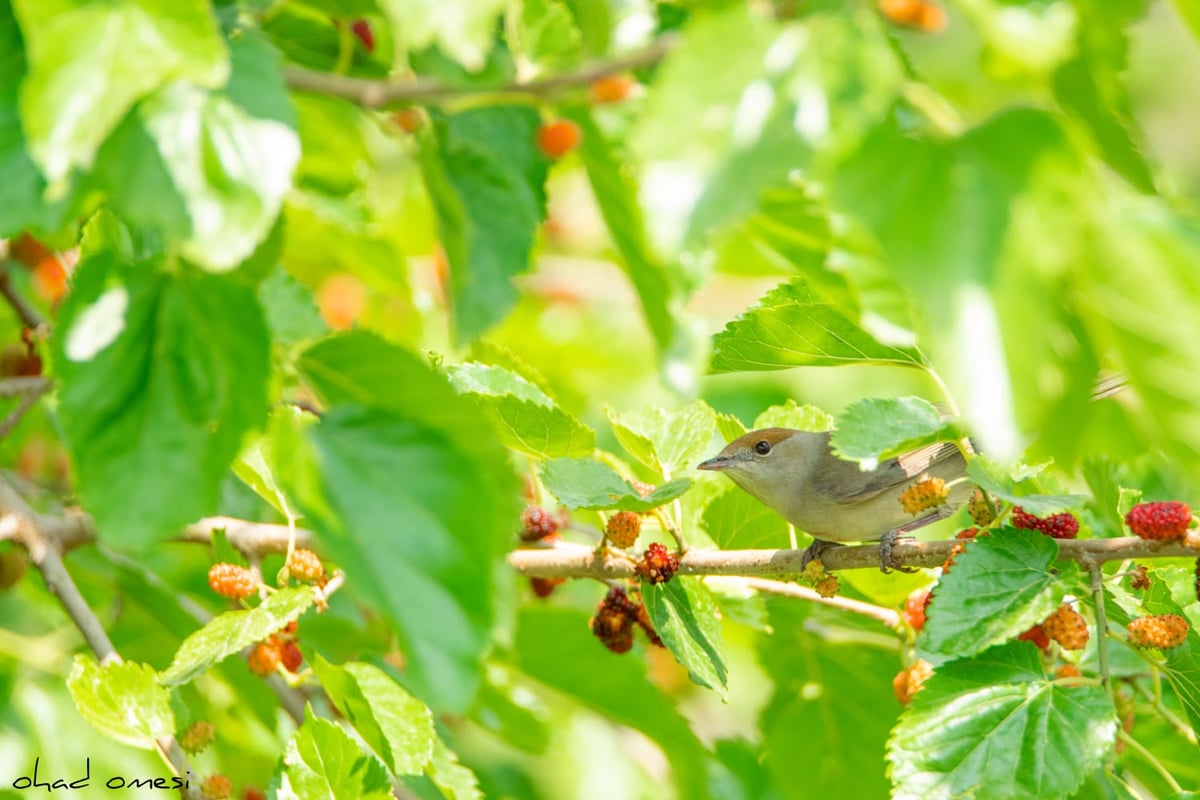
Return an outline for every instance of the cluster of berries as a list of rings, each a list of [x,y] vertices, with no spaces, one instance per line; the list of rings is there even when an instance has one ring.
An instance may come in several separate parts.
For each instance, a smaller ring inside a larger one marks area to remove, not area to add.
[[[1130,643],[1138,647],[1164,650],[1180,646],[1186,639],[1190,628],[1186,619],[1176,614],[1147,615],[1133,620],[1127,626]]]
[[[675,574],[679,565],[678,557],[673,554],[661,543],[652,543],[646,550],[642,558],[635,567],[635,572],[645,581],[652,584],[668,582]]]
[[[555,514],[540,506],[532,505],[526,507],[521,516],[521,523],[522,527],[521,540],[525,542],[534,542],[548,539],[556,535],[560,529],[568,524],[568,517],[565,511],[561,509]]]
[[[595,614],[591,619],[589,625],[594,635],[610,650],[615,653],[626,653],[632,648],[635,627],[641,627],[652,645],[663,646],[663,642],[654,630],[644,605],[631,599],[621,587],[612,587],[598,606]]]
[[[1188,505],[1180,501],[1142,503],[1133,507],[1125,516],[1125,523],[1136,536],[1150,540],[1170,540],[1179,539],[1185,536],[1192,519],[1191,511]]]
[[[893,680],[893,690],[898,701],[903,705],[907,705],[915,694],[922,689],[924,684],[933,673],[933,667],[929,662],[923,659],[918,659],[910,665],[899,672]]]
[[[1017,506],[1013,509],[1011,519],[1015,528],[1036,530],[1054,539],[1073,539],[1077,537],[1079,529],[1079,521],[1075,516],[1067,512],[1059,513],[1043,518],[1027,513],[1022,507]]]
[[[967,503],[968,512],[973,521],[977,525],[986,527],[994,521],[996,513],[994,504],[989,499],[982,490],[977,488]]]
[[[295,642],[297,623],[293,620],[277,633],[265,640],[256,644],[247,657],[249,668],[257,675],[264,677],[276,671],[281,664],[288,672],[295,673],[300,669],[303,657]]]
[[[940,478],[931,478],[927,476],[909,486],[901,495],[899,501],[905,512],[914,515],[926,510],[945,504],[949,496],[949,489],[945,481]]]

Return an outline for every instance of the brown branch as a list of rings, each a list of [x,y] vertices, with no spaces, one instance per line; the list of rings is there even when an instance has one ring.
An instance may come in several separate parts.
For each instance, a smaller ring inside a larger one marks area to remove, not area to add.
[[[23,498],[4,481],[0,481],[0,539],[14,539],[25,547],[34,566],[40,572],[47,587],[57,598],[101,664],[122,661],[101,623],[84,598],[64,565],[61,555],[61,545],[42,530],[38,523],[42,516],[26,503]],[[201,797],[196,774],[178,743],[172,735],[156,739],[156,746],[176,776],[185,779],[185,788],[181,790],[181,796],[190,800]]]
[[[676,45],[677,37],[671,33],[660,37],[643,49],[620,57],[591,61],[569,72],[495,86],[471,85],[453,85],[426,79],[390,80],[372,80],[320,72],[297,66],[285,67],[285,79],[292,89],[340,97],[367,108],[373,108],[402,103],[436,103],[462,96],[475,95],[530,97],[550,97],[572,89],[588,85],[599,78],[654,64],[662,59]]]
[[[901,615],[895,610],[850,598],[838,596],[824,597],[812,589],[792,583],[754,577],[738,578],[723,576],[711,576],[705,579],[705,583],[719,585],[727,583],[752,589],[756,591],[813,602],[875,619],[887,627],[896,630],[901,629]]]
[[[17,424],[24,415],[36,404],[40,397],[50,391],[52,383],[48,378],[12,378],[0,380],[0,396],[10,396],[7,392],[12,392],[22,397],[17,405],[0,423],[0,439],[7,435]],[[19,382],[15,387],[12,382]]]
[[[20,294],[12,284],[10,270],[13,262],[7,260],[0,263],[0,294],[13,309],[24,326],[31,328],[36,328],[45,323],[44,317],[29,301]]]
[[[629,559],[613,553],[598,553],[588,546],[559,543],[551,547],[517,550],[509,553],[508,562],[518,573],[531,577],[590,577],[604,580],[634,577],[634,566]],[[795,575],[801,572],[802,550],[720,550],[692,549],[680,558],[679,574],[762,577]],[[1076,561],[1088,566],[1114,560],[1137,558],[1200,557],[1200,537],[1189,536],[1187,545],[1177,543],[1149,541],[1134,537],[1104,539],[1059,541],[1060,558]],[[898,544],[891,551],[898,563],[909,566],[932,568],[942,564],[959,540],[949,540]],[[826,571],[852,569],[879,568],[879,545],[869,544],[828,549],[821,555]]]

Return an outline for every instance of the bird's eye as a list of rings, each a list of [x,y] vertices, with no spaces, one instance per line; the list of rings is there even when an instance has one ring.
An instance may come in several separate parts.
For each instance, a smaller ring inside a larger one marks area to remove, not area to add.
[[[765,456],[771,452],[771,444],[765,440],[760,440],[755,446],[755,450],[757,454]]]

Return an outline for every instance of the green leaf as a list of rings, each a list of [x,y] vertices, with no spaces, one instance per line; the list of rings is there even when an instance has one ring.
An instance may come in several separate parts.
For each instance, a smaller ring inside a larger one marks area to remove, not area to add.
[[[183,80],[210,87],[220,86],[228,74],[228,59],[209,4],[200,0],[116,0],[99,4],[87,0],[17,0],[13,3],[26,40],[30,70],[21,92],[21,113],[33,155],[52,186],[66,178],[73,168],[89,168],[99,146],[138,99],[173,81]]]
[[[441,738],[437,737],[434,744],[433,756],[426,772],[429,778],[438,789],[446,800],[478,800],[483,797],[476,775],[470,768],[460,763],[458,757]]]
[[[162,673],[160,680],[165,686],[174,686],[189,682],[226,658],[275,633],[297,618],[314,602],[316,590],[308,585],[278,590],[272,593],[258,606],[252,609],[228,611],[216,617],[188,637],[180,646],[169,668]]]
[[[575,610],[542,606],[521,609],[518,616],[514,650],[518,665],[531,677],[604,716],[613,722],[640,731],[659,745],[666,756],[680,797],[703,799],[709,796],[702,771],[696,768],[704,760],[704,748],[685,720],[666,696],[647,679],[642,659],[609,653],[589,632],[587,616]]]
[[[1066,590],[1063,584],[1079,573],[1075,562],[1066,562],[1057,569],[1053,566],[1058,554],[1058,546],[1055,540],[1037,531],[1011,528],[1001,528],[971,541],[963,553],[956,556],[953,570],[940,579],[919,642],[928,651],[952,655],[970,655],[1015,637],[1046,618],[1061,602]]]
[[[828,269],[826,263],[835,244],[829,210],[810,187],[801,182],[781,187],[770,187],[761,193],[757,211],[728,230],[721,233],[715,246],[717,263],[715,268],[734,274],[764,274],[791,275],[799,272],[812,281],[818,293],[830,298],[849,299],[847,276]]]
[[[424,139],[421,154],[422,171],[437,214],[441,241],[450,266],[451,307],[455,338],[462,343],[472,340],[500,321],[514,305],[518,295],[511,279],[528,268],[536,233],[545,216],[546,159],[536,150],[536,132],[541,119],[533,108],[516,106],[491,106],[435,117],[436,147],[433,139]]]
[[[703,527],[720,549],[759,549],[782,548],[788,546],[787,522],[778,514],[764,505],[748,493],[736,487],[730,487],[710,502],[703,513]]]
[[[177,81],[143,101],[134,120],[122,127],[121,135],[135,138],[131,146],[114,139],[113,150],[105,149],[106,183],[115,203],[137,223],[165,227],[170,237],[182,239],[181,253],[194,262],[213,271],[229,271],[250,257],[271,230],[280,211],[301,153],[295,120],[283,83],[276,53],[258,36],[244,35],[230,42],[233,70],[228,84],[218,92]],[[126,172],[130,161],[140,156],[155,163],[143,162],[144,173],[134,181]],[[162,217],[164,203],[176,209],[170,216]]]
[[[899,667],[894,634],[873,621],[861,623],[870,627],[862,629],[843,612],[817,608],[812,604],[776,597],[767,600],[771,635],[760,636],[756,654],[775,689],[761,708],[759,726],[762,732],[761,758],[771,778],[770,788],[785,800],[810,800],[815,797],[846,798],[887,798],[889,787],[881,757],[896,708],[890,680]],[[797,780],[797,757],[803,755],[803,780]],[[815,731],[819,731],[819,746],[814,746]]]
[[[1059,495],[1023,494],[1027,490],[1036,491],[1036,485],[1031,479],[1037,470],[1022,465],[1009,469],[978,454],[968,461],[967,474],[971,481],[980,488],[997,498],[1023,507],[1029,513],[1041,516],[1084,505],[1088,498],[1083,495]]]
[[[0,8],[0,237],[9,237],[27,227],[55,232],[66,220],[61,218],[66,211],[67,197],[50,204],[45,199],[46,182],[30,155],[18,108],[20,88],[26,76],[25,48],[10,4],[4,3]]]
[[[629,454],[656,472],[658,478],[665,479],[683,469],[690,469],[703,457],[711,440],[716,421],[715,412],[703,401],[698,400],[674,413],[655,407],[648,407],[640,411],[619,413],[608,407],[607,414],[617,439]]]
[[[1166,660],[1162,667],[1162,673],[1174,691],[1185,711],[1194,731],[1200,731],[1200,635],[1196,634],[1195,622],[1183,644],[1167,652]]]
[[[539,458],[590,455],[595,448],[595,431],[559,407],[540,388],[505,368],[474,363],[447,368],[451,383],[459,392],[470,396],[486,409],[503,445]]]
[[[572,509],[649,511],[683,495],[691,485],[691,479],[678,478],[660,485],[648,496],[643,498],[632,485],[623,479],[608,465],[592,459],[560,458],[542,464],[539,474],[546,488],[565,506]]]
[[[506,6],[505,0],[440,0],[436,3],[429,3],[424,0],[378,0],[380,8],[386,13],[396,34],[401,36],[401,44],[411,51],[423,49],[435,45],[470,71],[476,71],[482,67],[493,42],[497,18]]]
[[[407,660],[406,685],[437,709],[466,710],[479,684],[480,657],[490,642],[496,600],[495,563],[510,542],[519,512],[519,483],[490,427],[470,401],[456,394],[448,382],[414,355],[366,333],[351,333],[323,341],[303,353],[298,366],[308,383],[331,408],[319,425],[312,429],[283,480],[355,587],[398,629]]]
[[[246,433],[263,420],[267,405],[268,340],[261,310],[250,287],[231,278],[209,275],[185,267],[166,272],[158,260],[131,262],[109,248],[97,223],[85,238],[85,251],[62,309],[53,344],[60,389],[59,410],[84,507],[93,514],[103,538],[118,545],[144,546],[216,510],[220,484]]]
[[[678,307],[678,281],[651,249],[642,216],[637,187],[623,163],[586,107],[565,108],[563,113],[579,126],[583,136],[579,152],[600,211],[619,256],[618,263],[624,270],[637,293],[647,325],[656,343],[660,357],[662,378],[671,387],[682,393],[694,393],[695,387],[691,378],[697,347]]]
[[[1122,75],[1127,66],[1128,36],[1124,28],[1146,12],[1142,3],[1107,4],[1100,6],[1089,3],[1082,3],[1075,7],[1081,18],[1077,24],[1077,46],[1074,58],[1062,65],[1054,75],[1053,88],[1056,98],[1066,111],[1080,120],[1087,126],[1106,163],[1128,181],[1138,192],[1151,193],[1155,191],[1153,175],[1137,141],[1141,137]]]
[[[695,683],[713,689],[725,700],[728,696],[727,675],[717,606],[711,595],[696,578],[679,577],[671,581],[659,584],[642,584],[642,595],[655,630],[679,663],[684,666]]]
[[[419,774],[430,761],[437,736],[429,708],[408,693],[383,671],[372,665],[356,662],[336,666],[317,655],[312,666],[330,698],[344,717],[350,721],[366,742],[395,775]]]
[[[407,658],[406,673],[415,691],[435,706],[463,710],[468,706],[479,684],[480,657],[489,644],[494,612],[494,562],[501,538],[510,535],[517,517],[515,485],[505,497],[492,494],[487,482],[490,454],[486,448],[463,449],[442,430],[420,417],[420,406],[404,416],[358,406],[341,406],[331,409],[307,435],[320,473],[302,476],[292,491],[309,519],[359,592],[396,626]],[[436,386],[440,379],[430,373],[423,380]]]
[[[821,409],[813,405],[798,405],[793,399],[789,399],[783,404],[769,407],[760,413],[753,424],[754,429],[773,427],[783,427],[812,432],[824,432],[832,429],[835,424],[835,418]]]
[[[531,62],[544,69],[560,69],[577,63],[581,54],[581,37],[568,6],[561,0],[522,0],[516,22],[515,38],[517,49]]]
[[[716,427],[722,438],[726,443],[731,442],[747,432],[747,428],[738,417],[731,414],[717,412],[716,417]]]
[[[730,323],[715,336],[711,370],[716,373],[750,370],[774,370],[802,366],[838,366],[850,364],[871,364],[924,367],[926,363],[922,354],[914,348],[890,346],[879,341],[839,309],[822,300],[802,280],[794,280],[774,288],[755,306]]]
[[[157,739],[175,733],[175,719],[171,709],[169,691],[157,683],[157,673],[148,665],[131,662],[109,663],[102,667],[89,655],[76,655],[67,682],[67,687],[81,715],[99,732],[109,738],[130,746],[148,750],[155,749]]]
[[[840,457],[863,462],[876,462],[902,454],[936,442],[953,442],[963,435],[952,422],[946,421],[932,404],[918,397],[868,398],[850,404],[839,416],[831,438],[831,445]]]
[[[975,657],[940,665],[917,693],[896,726],[887,751],[896,798],[931,799],[970,796],[980,798],[1059,798],[1071,794],[1089,773],[1098,768],[1115,743],[1116,716],[1109,696],[1100,686],[1068,686],[1045,678],[1038,651],[1023,641],[992,649]]]
[[[278,797],[282,800],[302,800],[319,797],[337,798],[341,800],[387,800],[393,796],[387,772],[374,756],[363,752],[362,747],[335,723],[314,716],[308,707],[303,723],[289,741],[280,766]]]

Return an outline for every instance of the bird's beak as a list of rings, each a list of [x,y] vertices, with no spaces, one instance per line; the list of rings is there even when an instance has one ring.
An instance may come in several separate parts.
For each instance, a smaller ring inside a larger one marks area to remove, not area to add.
[[[731,456],[719,455],[697,465],[696,469],[711,471],[722,471],[733,467],[737,459]]]

